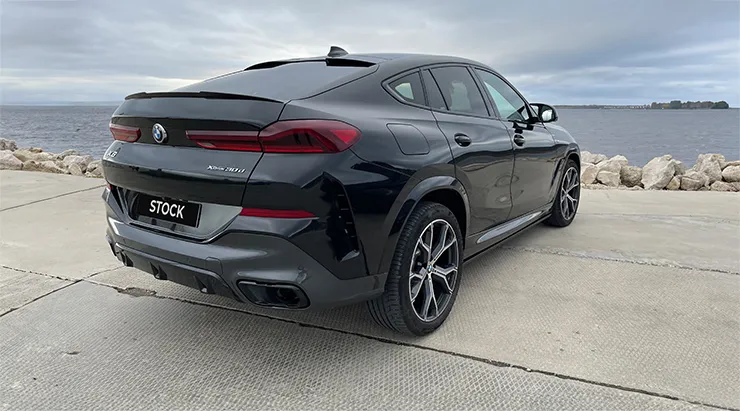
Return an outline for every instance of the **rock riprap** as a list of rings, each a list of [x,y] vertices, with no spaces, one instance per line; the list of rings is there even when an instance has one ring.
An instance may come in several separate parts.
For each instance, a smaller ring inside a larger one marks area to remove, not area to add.
[[[623,156],[619,155],[610,158],[602,154],[594,154],[587,151],[581,151],[581,181],[584,187],[589,189],[616,188],[656,190],[716,191],[740,192],[740,160],[728,161],[722,154],[700,154],[694,166],[687,169],[683,162],[673,159],[671,155],[665,155],[653,158],[643,168],[629,165],[628,159]]]
[[[0,138],[0,170],[19,170],[34,171],[100,178],[103,177],[102,169],[100,160],[95,160],[91,155],[84,155],[73,149],[66,150],[58,154],[43,151],[41,148],[19,148],[15,141]]]

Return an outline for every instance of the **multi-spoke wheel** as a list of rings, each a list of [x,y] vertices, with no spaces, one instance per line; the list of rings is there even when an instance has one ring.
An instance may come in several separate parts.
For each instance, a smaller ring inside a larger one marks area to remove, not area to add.
[[[410,301],[416,315],[423,321],[428,322],[437,318],[445,309],[450,300],[455,286],[459,261],[459,256],[455,231],[448,222],[443,219],[437,219],[427,225],[417,241],[410,268],[409,281],[409,289]]]
[[[577,211],[580,199],[580,177],[577,165],[573,160],[569,160],[566,165],[565,171],[561,180],[560,187],[553,206],[552,214],[546,222],[551,225],[562,227],[569,225],[573,220]]]
[[[454,214],[445,206],[435,203],[422,203],[415,209],[401,232],[386,283],[385,294],[367,304],[374,320],[384,326],[408,334],[423,335],[433,331],[443,323],[452,308],[459,288],[462,265],[462,234]]]

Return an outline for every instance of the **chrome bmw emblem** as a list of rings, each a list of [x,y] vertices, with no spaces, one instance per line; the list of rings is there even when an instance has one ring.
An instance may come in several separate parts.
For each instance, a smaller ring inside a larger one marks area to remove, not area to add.
[[[152,135],[154,139],[157,143],[164,143],[167,139],[167,133],[163,126],[158,123],[155,123],[152,129]]]

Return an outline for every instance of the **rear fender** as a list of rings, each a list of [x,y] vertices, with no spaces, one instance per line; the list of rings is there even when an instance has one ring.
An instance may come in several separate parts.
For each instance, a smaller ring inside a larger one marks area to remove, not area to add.
[[[387,233],[385,246],[376,272],[385,273],[389,271],[391,263],[401,231],[409,217],[422,198],[433,191],[446,189],[453,190],[459,194],[465,206],[465,213],[466,217],[464,222],[460,222],[466,232],[469,225],[470,214],[468,196],[461,182],[452,176],[434,176],[419,180],[412,177],[403,189],[394,203],[383,226],[383,233]]]

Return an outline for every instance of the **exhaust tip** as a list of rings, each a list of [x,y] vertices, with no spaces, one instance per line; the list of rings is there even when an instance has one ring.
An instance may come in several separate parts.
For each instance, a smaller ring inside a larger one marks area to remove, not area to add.
[[[278,308],[298,309],[308,307],[309,303],[308,299],[304,292],[296,286],[287,284],[263,284],[250,281],[239,281],[238,286],[250,302],[257,305]]]

